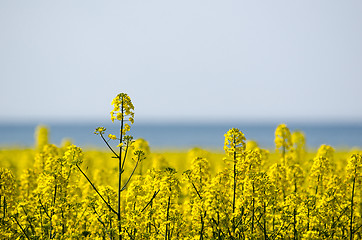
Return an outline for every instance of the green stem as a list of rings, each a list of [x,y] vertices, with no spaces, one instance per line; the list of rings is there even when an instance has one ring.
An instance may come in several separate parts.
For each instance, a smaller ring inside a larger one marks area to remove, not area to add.
[[[27,235],[24,229],[19,222],[15,216],[12,218],[14,218],[17,224],[20,228],[27,239],[30,240],[29,236]]]
[[[1,210],[2,203],[1,205],[2,198],[2,195],[0,193],[0,212]],[[0,191],[1,189],[1,184],[0,186]],[[5,216],[2,217],[5,218]],[[1,181],[1,177],[0,179]],[[0,218],[1,220],[1,216]]]
[[[292,239],[296,240],[297,238],[297,231],[296,227],[297,221],[296,223],[296,218],[297,212],[296,214],[296,209],[294,209],[293,213],[293,217],[294,223],[293,221],[294,233],[294,238]]]
[[[5,220],[6,214],[6,199],[4,195],[3,198],[3,216]]]
[[[286,151],[285,144],[285,140],[283,137],[283,148],[282,146],[283,150],[283,164],[285,167],[286,163],[285,158]]]
[[[160,189],[159,190],[154,192],[154,194],[151,199],[141,211],[142,212],[149,206],[157,195],[159,193]]]
[[[294,208],[293,212],[294,224],[293,222],[294,228],[294,239],[296,240],[297,238],[297,230],[296,228],[297,222],[296,218],[297,212],[296,208]],[[294,192],[296,195],[297,191],[297,182],[295,174],[294,175]]]
[[[24,206],[21,206],[26,217],[26,219],[29,224],[33,234],[35,233],[35,229],[32,223],[29,218],[29,215],[27,213],[27,211],[26,211]]]
[[[127,185],[134,174],[135,171],[138,165],[139,161],[139,159],[138,159],[134,168],[131,174],[125,184],[121,189],[120,191],[122,191],[120,192],[124,191]]]
[[[252,206],[252,225],[251,229],[252,227],[251,231],[253,234],[254,230],[254,223],[255,207],[255,202],[254,195],[255,191],[254,180],[252,184],[253,191]]]
[[[97,216],[97,220],[101,223],[104,229],[104,230],[110,239],[112,239],[112,238],[105,224],[102,220],[101,217],[96,210],[94,206],[92,206],[94,212]]]
[[[107,146],[112,152],[116,157],[117,158],[119,158],[118,154],[116,153],[108,143],[103,136],[103,135],[101,132],[100,135],[103,140],[106,144]]]
[[[54,214],[54,210],[53,210],[55,206],[56,197],[57,193],[57,185],[55,184],[54,194],[53,199],[53,208],[50,215],[50,229],[49,238],[52,239],[53,239],[53,236],[55,236],[55,232],[52,236],[53,225],[52,222],[52,218]]]
[[[309,231],[310,227],[310,210],[308,205],[307,207],[307,231]]]
[[[127,142],[127,143],[124,155],[122,164],[121,165],[121,170],[123,174],[124,171],[124,167],[127,155],[127,154],[129,147],[130,142]]]
[[[171,196],[169,196],[168,199],[167,209],[166,222],[166,229],[165,236],[165,240],[169,240],[170,239],[169,236],[169,222],[168,224],[169,218],[169,212],[170,206]]]
[[[232,211],[233,215],[232,222],[232,230],[234,234],[235,232],[235,219],[234,215],[235,211],[236,193],[236,188],[237,184],[236,177],[236,151],[234,151],[233,156],[233,188],[233,202]],[[234,145],[236,144],[234,138]]]
[[[266,204],[264,201],[263,206],[263,212],[264,210],[263,219],[263,226],[264,238],[265,240],[268,239],[266,228]],[[265,191],[264,194],[265,196]]]
[[[203,238],[204,226],[204,215],[203,217],[202,213],[200,213],[201,221],[200,237],[200,240],[201,240],[205,239]],[[204,213],[205,217],[206,215],[206,210]]]
[[[77,163],[76,165],[79,170],[91,185],[96,192],[107,206],[110,210],[112,212],[116,214],[117,216],[118,214],[109,204],[103,197],[99,192],[95,186],[88,177],[81,169]]]
[[[121,231],[122,233],[121,216],[121,197],[122,177],[122,171],[123,173],[122,164],[122,145],[123,137],[124,117],[124,105],[123,107],[124,101],[122,96],[121,105],[121,120],[120,139],[119,158],[119,170],[118,189],[118,201],[117,216],[118,222],[119,240],[123,239],[122,238]]]
[[[353,213],[354,213],[353,209],[354,205],[354,196],[355,184],[356,176],[355,178],[356,174],[356,170],[355,168],[355,173],[353,179],[352,192],[351,203],[351,207],[350,224],[350,240],[353,240],[353,233],[354,235],[353,228]]]

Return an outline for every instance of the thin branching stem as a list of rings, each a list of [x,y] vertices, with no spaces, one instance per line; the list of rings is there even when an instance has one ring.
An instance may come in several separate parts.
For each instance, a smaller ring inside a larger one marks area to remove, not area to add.
[[[122,166],[122,144],[123,138],[124,118],[124,102],[123,97],[122,97],[120,109],[121,111],[121,118],[120,125],[121,123],[120,135],[120,139],[119,158],[119,167],[118,172],[119,170],[118,188],[117,193],[118,191],[118,200],[117,211],[118,227],[119,235],[118,233],[119,240],[123,239],[122,238],[121,231],[122,233],[121,216],[121,197],[122,175],[123,171]]]
[[[27,222],[28,222],[33,233],[34,235],[35,230],[34,232],[34,227],[32,223],[29,218],[29,215],[27,213],[27,211],[26,211],[24,206],[21,206],[26,217]]]
[[[171,198],[169,195],[167,205],[166,221],[166,229],[165,236],[165,240],[169,240],[170,239],[169,236],[169,214],[170,206]]]
[[[117,216],[117,213],[110,205],[103,197],[99,192],[95,186],[88,177],[81,169],[77,163],[76,165],[77,167],[83,175],[91,185],[96,192],[107,206],[111,211],[112,212],[116,214]]]
[[[100,135],[103,140],[106,144],[107,146],[112,152],[115,156],[117,158],[119,158],[118,154],[117,154],[105,139],[102,133],[100,133]]]
[[[105,224],[102,220],[101,217],[96,210],[94,206],[92,206],[94,212],[97,216],[97,219],[102,225],[109,238],[112,240],[112,237],[111,237],[107,228]]]
[[[149,206],[157,195],[159,193],[160,189],[157,191],[155,191],[151,199],[141,211],[142,212]]]
[[[20,228],[27,239],[30,240],[29,236],[27,234],[24,229],[19,222],[15,216],[12,217],[15,219],[15,220],[17,224]]]
[[[138,159],[134,168],[131,174],[124,185],[121,189],[120,191],[122,192],[123,191],[127,188],[126,187],[128,184],[130,180],[134,174],[135,171],[140,161],[138,160],[140,159]]]
[[[199,191],[197,189],[195,185],[192,181],[189,175],[186,175],[189,180],[191,183],[199,198],[202,199],[202,196],[201,196]]]
[[[255,197],[254,199],[255,188],[254,184],[255,184],[253,180],[252,185],[253,191],[252,206],[252,221],[251,230],[252,234],[254,231],[254,227],[255,211]]]
[[[237,159],[236,151],[234,149],[233,156],[233,191],[232,208],[233,217],[232,220],[232,230],[234,234],[236,229],[235,224],[235,219],[234,215],[235,211],[236,195],[237,179],[236,167]],[[234,147],[236,144],[236,140],[234,137]]]
[[[196,187],[194,183],[192,182],[191,182],[193,187],[195,190],[197,194],[201,201],[202,197]]]
[[[353,227],[353,220],[354,208],[353,210],[354,204],[354,194],[356,178],[355,175],[356,177],[356,170],[358,169],[355,169],[353,180],[351,201],[351,206],[350,223],[350,240],[353,240],[353,234],[354,236]]]
[[[124,167],[127,155],[128,150],[129,148],[129,144],[131,143],[127,142],[125,152],[122,163],[121,168],[122,173],[124,171]]]
[[[48,213],[41,201],[39,197],[39,202],[45,213],[50,220],[51,218]]]

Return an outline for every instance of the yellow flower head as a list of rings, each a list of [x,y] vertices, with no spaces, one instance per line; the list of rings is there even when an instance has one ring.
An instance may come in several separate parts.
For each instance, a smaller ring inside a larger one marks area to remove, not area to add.
[[[323,144],[322,144],[318,150],[317,152],[317,156],[319,157],[323,157],[327,158],[331,161],[333,161],[334,151],[334,150],[331,146]]]
[[[130,125],[126,123],[125,122],[123,129],[119,131],[123,131],[121,132],[124,136],[126,133],[126,132],[130,131]]]
[[[244,135],[240,130],[236,128],[232,128],[223,136],[225,136],[224,149],[227,155],[229,156],[233,156],[234,154],[234,152],[239,153],[243,152],[245,149],[246,145],[245,143],[246,139]]]
[[[348,178],[357,180],[357,182],[361,183],[362,181],[362,155],[357,153],[358,154],[352,154],[352,155],[348,161],[348,163],[346,169],[348,176]]]
[[[44,145],[49,144],[49,129],[45,126],[40,125],[38,126],[37,126],[35,134],[35,142],[36,148],[40,151],[43,147]]]
[[[149,143],[145,140],[141,138],[134,141],[134,148],[137,150],[141,150],[146,154],[144,155],[148,155],[150,152],[150,150]]]
[[[83,158],[84,154],[83,155],[82,149],[74,145],[70,145],[67,149],[67,150],[64,154],[64,158],[72,165],[78,165],[82,163],[83,162]]]
[[[292,144],[291,139],[291,134],[286,124],[281,124],[276,128],[275,135],[275,144],[277,149],[281,148],[282,147],[286,149],[288,149],[290,148]]]
[[[100,134],[104,134],[104,133],[106,130],[107,129],[103,127],[99,127],[95,129],[97,130],[94,131],[94,134],[99,135]]]
[[[296,131],[292,133],[291,138],[293,145],[295,145],[296,148],[300,148],[304,147],[306,142],[304,134],[302,131]]]
[[[115,135],[111,134],[109,134],[108,137],[113,140],[116,140],[117,138]]]
[[[123,93],[119,93],[112,101],[112,106],[113,104],[114,108],[110,113],[112,122],[116,119],[120,121],[124,120],[127,115],[129,118],[128,120],[132,123],[133,123],[134,115],[134,107],[130,98],[127,94]]]
[[[144,151],[140,150],[135,150],[137,151],[133,151],[135,152],[133,153],[135,157],[132,159],[135,161],[139,161],[139,162],[145,159],[146,158],[145,155]]]

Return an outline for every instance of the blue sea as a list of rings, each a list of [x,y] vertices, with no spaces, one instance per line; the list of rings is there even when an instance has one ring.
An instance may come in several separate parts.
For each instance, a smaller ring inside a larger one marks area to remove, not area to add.
[[[253,140],[257,141],[260,147],[272,150],[274,147],[274,131],[278,124],[265,123],[203,124],[199,123],[193,124],[163,123],[165,124],[147,123],[137,123],[132,125],[130,133],[135,139],[139,138],[143,138],[149,142],[151,149],[158,150],[170,149],[175,150],[185,150],[195,147],[199,147],[210,150],[221,151],[223,146],[224,139],[224,135],[230,128],[235,127],[240,129],[245,135],[248,140]],[[288,125],[291,131],[299,130],[303,131],[306,137],[307,147],[311,150],[316,149],[322,144],[327,144],[338,149],[346,149],[357,148],[362,149],[362,124],[328,124],[297,123]],[[119,134],[119,125],[115,124],[98,125],[95,123],[79,124],[81,123],[54,123],[45,125],[50,129],[50,142],[59,145],[63,139],[69,139],[78,146],[84,148],[104,148],[105,146],[101,138],[93,133],[96,127],[103,126],[107,128],[107,133]],[[0,147],[34,147],[34,131],[37,124],[4,123],[0,125]]]

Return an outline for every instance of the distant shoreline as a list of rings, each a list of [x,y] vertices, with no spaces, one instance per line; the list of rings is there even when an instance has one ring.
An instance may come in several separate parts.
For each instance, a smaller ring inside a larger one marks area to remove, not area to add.
[[[224,136],[228,129],[235,127],[240,129],[245,135],[247,140],[252,140],[257,141],[260,147],[267,149],[274,149],[274,132],[277,124],[268,123],[262,124],[255,123],[253,124],[239,123],[231,124],[227,123],[213,124],[210,123],[204,124],[197,123],[193,124],[179,124],[173,123],[163,124],[149,123],[151,124],[139,123],[135,123],[131,128],[130,134],[136,138],[143,138],[149,142],[151,149],[189,149],[193,147],[198,147],[208,149],[213,149],[222,151]],[[309,123],[301,124],[287,124],[291,131],[300,130],[305,133],[306,142],[308,149],[316,149],[322,144],[330,145],[335,148],[343,149],[362,148],[362,124],[311,124]],[[103,126],[107,128],[107,133],[117,134],[119,129],[117,124],[113,124],[97,125],[97,123],[80,124],[76,123],[47,124],[50,130],[50,139],[52,143],[59,145],[63,139],[67,138],[71,139],[73,143],[81,147],[86,148],[90,147],[103,148],[103,143],[99,137],[93,134],[95,128],[99,126]],[[6,124],[2,123],[0,126],[0,148],[3,146],[16,146],[31,147],[34,143],[34,133],[35,127],[39,124],[31,123],[22,124],[16,123]]]

